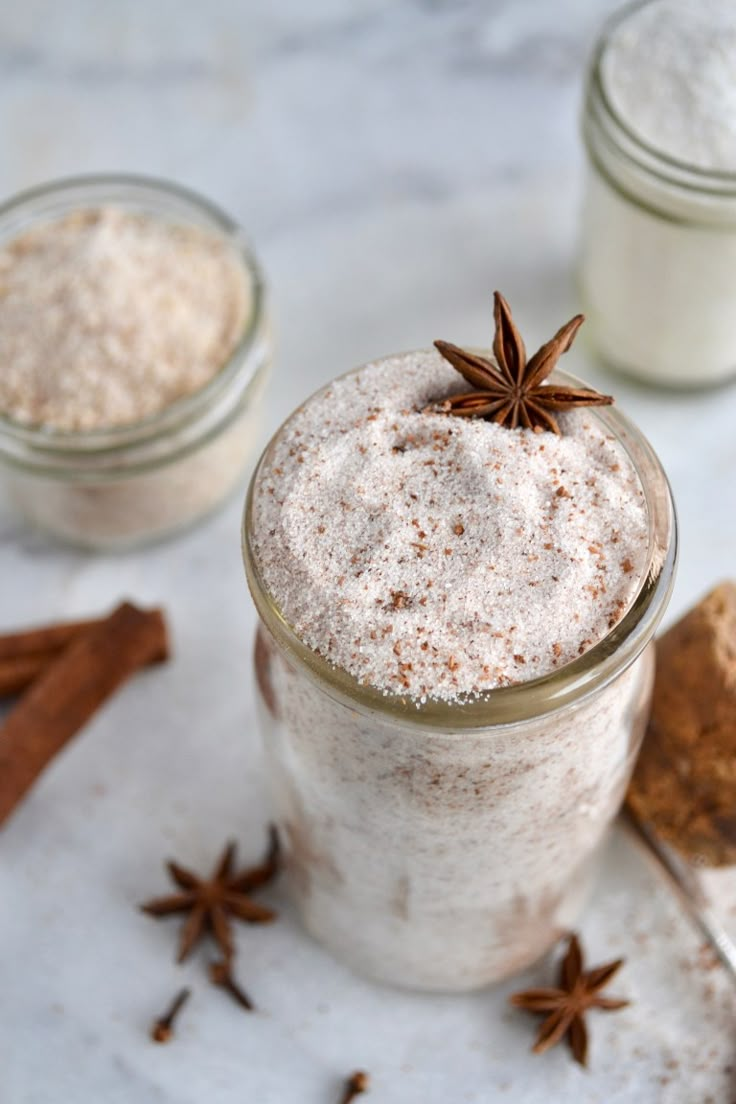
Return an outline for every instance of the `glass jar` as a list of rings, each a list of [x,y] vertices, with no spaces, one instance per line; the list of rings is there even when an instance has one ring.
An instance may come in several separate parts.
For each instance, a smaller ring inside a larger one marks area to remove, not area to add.
[[[157,414],[133,423],[92,431],[64,431],[25,425],[0,414],[0,471],[10,498],[27,518],[59,537],[85,547],[112,550],[158,539],[193,523],[215,508],[238,484],[259,435],[259,413],[271,352],[263,281],[260,269],[238,226],[209,201],[170,183],[129,176],[98,176],[55,182],[24,193],[0,207],[0,241],[8,241],[35,225],[81,209],[110,205],[175,223],[200,227],[223,238],[239,258],[251,292],[251,306],[245,329],[229,359],[204,387],[173,403]]]
[[[648,510],[649,542],[646,572],[630,609],[608,635],[579,659],[545,677],[493,691],[463,704],[408,700],[366,687],[307,648],[289,626],[264,584],[253,551],[253,478],[245,509],[243,543],[246,574],[259,617],[255,656],[258,697],[277,818],[285,849],[288,883],[307,930],[358,971],[387,983],[429,990],[466,990],[492,983],[529,965],[573,924],[584,900],[597,849],[620,806],[646,723],[653,677],[653,634],[670,597],[676,558],[675,515],[666,478],[654,453],[635,428],[617,412],[603,407],[594,416],[620,440],[640,475]],[[561,372],[554,377],[568,383],[573,378]],[[268,465],[272,441],[260,464]]]
[[[606,25],[595,49],[588,77],[583,118],[583,135],[588,164],[579,259],[579,291],[587,320],[586,331],[601,357],[612,367],[647,381],[680,388],[693,388],[720,383],[736,374],[736,313],[732,307],[736,293],[736,173],[705,170],[673,159],[642,142],[613,107],[606,86],[604,61],[612,34],[644,5],[629,5]]]

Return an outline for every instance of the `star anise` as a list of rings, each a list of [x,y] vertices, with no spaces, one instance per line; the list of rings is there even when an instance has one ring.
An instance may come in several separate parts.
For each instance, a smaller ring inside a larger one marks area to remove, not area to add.
[[[509,999],[514,1006],[531,1012],[548,1014],[541,1026],[533,1048],[533,1053],[543,1053],[566,1037],[574,1058],[581,1065],[586,1065],[588,1038],[584,1016],[589,1009],[596,1008],[608,1011],[618,1010],[628,1005],[629,1001],[601,996],[601,991],[611,980],[624,962],[620,959],[590,970],[585,970],[583,956],[577,936],[573,933],[569,940],[568,949],[561,963],[558,988],[529,989],[512,995]]]
[[[220,948],[227,963],[235,953],[229,916],[252,924],[269,923],[275,919],[275,912],[252,901],[250,895],[273,879],[279,869],[279,844],[276,829],[272,826],[269,832],[269,845],[263,861],[258,865],[238,873],[233,873],[236,851],[235,842],[228,843],[209,878],[202,878],[173,861],[167,862],[167,870],[182,892],[149,901],[141,906],[143,912],[156,917],[179,913],[190,913],[181,929],[177,961],[184,961],[207,931],[211,932]]]
[[[552,411],[575,409],[583,406],[612,404],[612,398],[587,388],[576,388],[545,382],[554,369],[561,355],[569,349],[584,318],[578,314],[567,323],[527,361],[524,342],[513,320],[508,303],[499,292],[494,292],[495,332],[493,350],[496,362],[443,341],[436,341],[435,346],[441,354],[475,389],[437,402],[428,408],[459,416],[488,418],[499,424],[560,433],[559,425]]]

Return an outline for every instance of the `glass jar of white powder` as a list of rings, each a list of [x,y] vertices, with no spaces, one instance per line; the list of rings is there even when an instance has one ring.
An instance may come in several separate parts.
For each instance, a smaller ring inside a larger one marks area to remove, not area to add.
[[[736,375],[736,68],[736,9],[730,0],[650,0],[623,9],[605,28],[593,56],[584,108],[583,133],[589,161],[579,266],[580,293],[588,320],[588,333],[603,359],[615,368],[654,383],[683,388],[713,385]]]
[[[620,806],[646,724],[653,678],[653,635],[671,594],[676,556],[675,517],[666,478],[653,452],[635,428],[613,409],[572,417],[568,436],[502,429],[479,420],[428,418],[423,408],[451,383],[436,355],[426,350],[365,366],[314,395],[278,430],[254,473],[244,517],[244,556],[248,583],[260,618],[254,653],[259,707],[289,886],[307,930],[358,971],[389,984],[453,992],[487,985],[524,968],[574,925],[584,902],[601,841]],[[597,619],[599,639],[580,640],[589,613]],[[494,688],[452,697],[453,686],[484,685]],[[611,571],[606,583],[589,572]]]
[[[113,550],[168,536],[210,512],[238,485],[258,437],[260,402],[270,361],[270,338],[261,270],[238,226],[208,201],[175,185],[137,177],[105,176],[59,181],[19,195],[0,208],[0,469],[9,497],[26,517],[59,537],[85,547]]]

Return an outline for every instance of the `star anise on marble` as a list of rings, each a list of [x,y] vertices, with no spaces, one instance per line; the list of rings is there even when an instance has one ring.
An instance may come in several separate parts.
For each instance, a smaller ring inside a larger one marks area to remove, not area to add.
[[[577,937],[574,933],[570,937],[567,951],[561,963],[559,975],[559,987],[530,989],[513,994],[509,999],[514,1006],[531,1012],[547,1014],[532,1049],[539,1054],[549,1049],[566,1037],[575,1061],[584,1066],[587,1060],[588,1036],[584,1017],[587,1011],[594,1008],[609,1011],[617,1010],[629,1005],[627,1000],[604,997],[601,993],[621,967],[624,960],[620,959],[590,970],[585,970],[583,954]]]
[[[520,427],[537,430],[550,430],[559,435],[560,428],[553,411],[563,411],[591,405],[610,405],[614,399],[590,389],[570,387],[546,381],[556,366],[560,356],[569,349],[584,319],[580,314],[571,319],[527,361],[524,342],[513,320],[508,303],[499,292],[494,292],[495,334],[493,348],[496,363],[482,356],[443,341],[436,341],[435,346],[441,354],[475,389],[435,402],[427,410],[441,411],[458,416],[487,418],[513,429]]]
[[[178,962],[184,961],[205,934],[211,932],[227,963],[233,958],[234,948],[230,917],[254,924],[269,923],[276,918],[275,912],[251,900],[251,894],[271,881],[277,874],[279,867],[279,844],[277,832],[273,826],[269,830],[268,848],[262,862],[257,866],[234,873],[236,846],[234,842],[228,842],[209,878],[202,878],[176,862],[170,860],[166,865],[171,877],[181,892],[151,900],[141,906],[142,911],[157,918],[180,913],[189,914],[181,929],[178,952]]]

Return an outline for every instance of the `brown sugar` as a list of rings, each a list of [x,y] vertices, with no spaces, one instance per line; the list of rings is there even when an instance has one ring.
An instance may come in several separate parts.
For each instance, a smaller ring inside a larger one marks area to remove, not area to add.
[[[643,748],[627,797],[635,812],[687,858],[712,865],[736,864],[736,583],[729,582],[720,584],[657,642],[657,662],[652,713]]]

